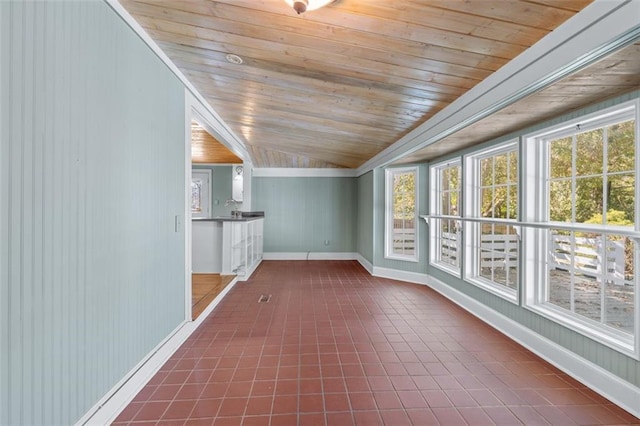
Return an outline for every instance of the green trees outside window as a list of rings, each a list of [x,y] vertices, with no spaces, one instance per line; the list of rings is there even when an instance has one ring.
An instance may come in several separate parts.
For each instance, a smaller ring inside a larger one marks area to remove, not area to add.
[[[417,200],[417,167],[408,167],[406,168],[386,169],[386,185],[387,201],[385,247],[385,257],[413,261],[417,261],[417,222],[416,218]]]
[[[635,214],[635,120],[629,120],[549,141],[549,220],[559,222],[584,223],[596,223],[614,225],[633,225]]]

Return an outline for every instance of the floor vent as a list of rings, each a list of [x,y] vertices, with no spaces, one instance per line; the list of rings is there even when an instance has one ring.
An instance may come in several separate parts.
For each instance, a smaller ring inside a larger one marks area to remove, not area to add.
[[[258,303],[268,303],[270,301],[271,297],[271,295],[261,295],[258,301]]]

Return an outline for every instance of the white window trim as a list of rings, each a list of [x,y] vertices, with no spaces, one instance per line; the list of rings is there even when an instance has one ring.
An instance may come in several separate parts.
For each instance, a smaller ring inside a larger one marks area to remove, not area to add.
[[[476,269],[476,259],[475,252],[478,245],[476,240],[477,236],[473,228],[479,225],[474,221],[465,221],[464,218],[480,218],[476,213],[478,205],[481,201],[481,196],[478,183],[480,178],[479,173],[479,164],[484,159],[516,150],[518,154],[519,142],[516,138],[486,149],[481,150],[465,156],[463,160],[464,168],[464,215],[463,219],[464,227],[463,240],[464,260],[464,281],[481,288],[497,296],[517,305],[519,304],[519,295],[522,284],[519,276],[517,289],[510,289],[473,274]],[[506,222],[513,222],[513,226],[518,226],[517,219],[501,219],[495,222],[488,218],[482,221],[486,223],[506,224]],[[519,174],[516,178],[518,183],[518,192],[520,195],[520,179]],[[520,156],[518,155],[518,173],[520,173]],[[518,259],[520,271],[521,259],[521,251]]]
[[[459,192],[460,190],[459,203],[462,205],[464,193],[464,170],[462,166],[462,158],[458,157],[431,165],[429,169],[430,176],[429,207],[430,216],[438,216],[442,215],[442,209],[439,189],[441,185],[440,170],[454,166],[459,166],[461,175]],[[435,219],[427,221],[429,228],[429,265],[437,268],[458,278],[462,278],[462,270],[464,262],[463,251],[463,246],[464,236],[461,230],[460,246],[461,258],[457,268],[450,264],[439,260],[437,245],[437,234],[440,228],[434,225],[441,219]],[[461,211],[464,206],[460,206]]]
[[[419,244],[418,231],[419,219],[418,215],[419,199],[419,169],[416,165],[411,167],[393,168],[385,169],[385,247],[384,256],[386,259],[397,260],[412,262],[419,262]],[[415,213],[414,218],[415,242],[414,255],[406,255],[398,254],[393,252],[393,232],[394,228],[393,207],[393,178],[395,174],[400,174],[403,173],[415,173],[415,178],[414,193],[415,205],[414,209]]]
[[[625,333],[612,327],[555,306],[543,300],[546,279],[546,275],[541,266],[546,260],[546,229],[562,228],[566,224],[549,221],[547,217],[548,203],[548,194],[546,188],[546,178],[548,170],[546,140],[572,134],[579,124],[581,132],[604,126],[614,120],[636,119],[636,155],[635,164],[636,178],[635,199],[640,199],[640,113],[640,100],[636,99],[537,131],[522,136],[522,158],[527,158],[527,162],[522,162],[521,200],[522,210],[526,216],[521,218],[522,221],[535,223],[539,226],[523,229],[523,239],[521,256],[524,260],[521,275],[524,286],[523,307],[635,359],[640,361],[640,281],[636,275],[634,306],[634,334]],[[636,243],[634,258],[636,268],[640,266],[640,209],[637,204],[635,210],[635,229],[624,234],[631,234]],[[600,232],[606,231],[615,232],[616,227],[603,225],[597,227]]]

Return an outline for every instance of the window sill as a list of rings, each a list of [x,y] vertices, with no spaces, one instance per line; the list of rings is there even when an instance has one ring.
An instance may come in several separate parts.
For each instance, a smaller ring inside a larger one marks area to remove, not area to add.
[[[461,278],[461,270],[459,267],[457,268],[447,263],[433,261],[429,261],[429,265],[434,267],[454,276],[459,279]]]
[[[518,294],[517,290],[512,289],[502,286],[498,284],[495,284],[488,280],[483,279],[479,277],[469,277],[465,278],[465,282],[475,286],[503,299],[516,305],[518,305]]]
[[[633,335],[623,332],[597,322],[579,316],[561,308],[558,308],[548,303],[542,303],[533,305],[524,305],[527,309],[572,330],[626,355],[631,357],[636,360],[640,360],[640,354],[637,352]]]
[[[409,257],[410,256],[391,255],[385,255],[384,258],[390,260],[395,260],[409,262],[418,263],[419,261],[417,257],[417,256],[418,255]]]

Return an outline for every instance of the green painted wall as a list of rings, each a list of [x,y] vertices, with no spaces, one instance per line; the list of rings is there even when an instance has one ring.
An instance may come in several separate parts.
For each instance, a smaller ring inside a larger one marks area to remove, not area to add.
[[[193,169],[206,169],[212,171],[211,206],[211,214],[213,217],[218,216],[229,216],[231,211],[233,210],[233,206],[225,206],[225,201],[232,198],[232,180],[233,178],[231,165],[213,165],[209,166],[197,165],[193,164]],[[242,204],[239,204],[238,208],[242,210]]]
[[[359,177],[357,181],[358,197],[357,222],[358,233],[357,234],[357,252],[373,265],[374,258],[373,254],[374,238],[374,228],[373,223],[374,211],[373,207],[374,193],[373,181],[374,172],[371,171]]]
[[[358,194],[356,178],[303,177],[254,177],[252,183],[253,211],[265,211],[264,232],[264,252],[355,252],[357,245],[357,210]],[[329,245],[324,244],[325,239],[329,241]]]
[[[175,215],[184,216],[184,116],[184,90],[182,84],[104,2],[11,2],[0,3],[0,424],[73,424],[185,319],[185,287],[184,230],[175,231]]]

